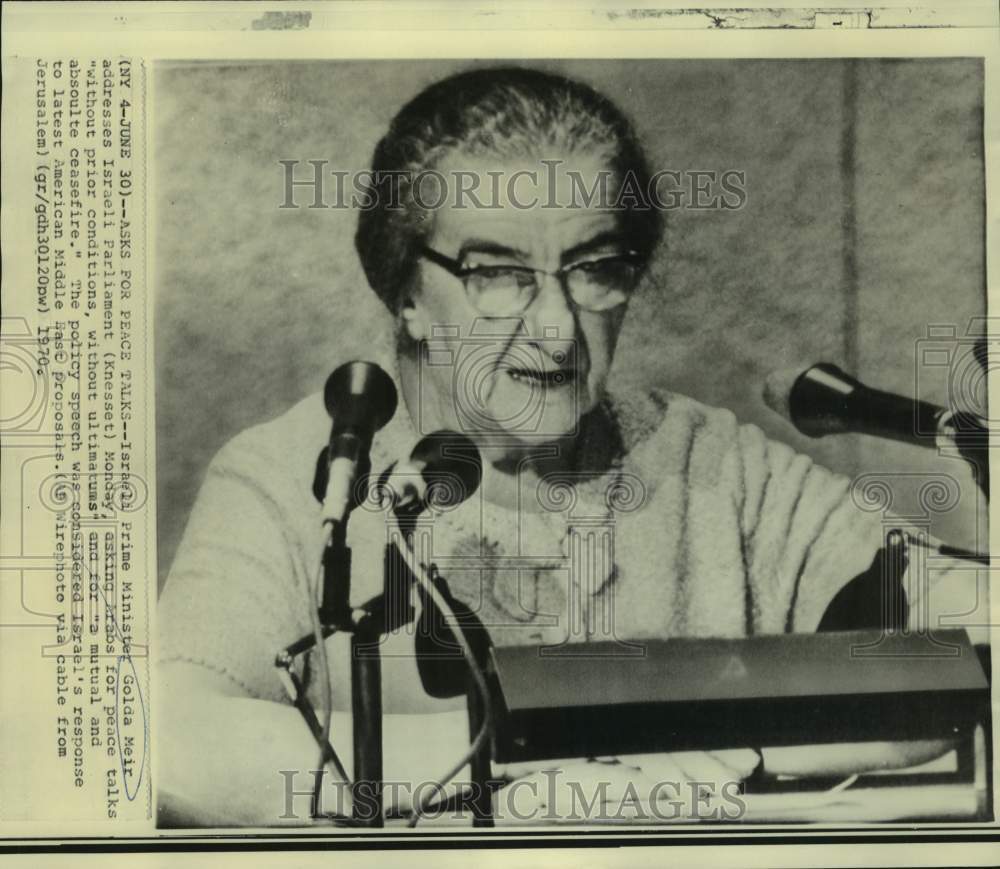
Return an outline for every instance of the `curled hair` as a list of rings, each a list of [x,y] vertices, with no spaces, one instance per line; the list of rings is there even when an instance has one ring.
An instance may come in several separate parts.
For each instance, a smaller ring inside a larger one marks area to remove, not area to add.
[[[432,227],[427,209],[416,207],[408,180],[435,168],[449,155],[456,152],[473,157],[522,158],[546,148],[557,154],[586,150],[605,160],[609,169],[623,179],[630,172],[644,191],[648,187],[650,175],[645,155],[626,116],[609,100],[586,84],[542,71],[515,67],[479,69],[453,75],[426,88],[400,110],[374,151],[371,170],[372,207],[361,210],[354,242],[369,284],[392,313],[400,309],[404,289],[409,285],[422,242]],[[622,218],[630,245],[647,260],[660,235],[659,211],[649,207],[623,209]]]

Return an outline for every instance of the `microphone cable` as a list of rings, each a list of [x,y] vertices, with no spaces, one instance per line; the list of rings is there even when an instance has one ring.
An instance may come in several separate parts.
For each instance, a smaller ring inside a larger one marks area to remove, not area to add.
[[[432,792],[415,807],[407,827],[416,827],[422,817],[432,806],[433,801],[481,748],[486,739],[491,735],[492,705],[486,678],[465,635],[464,630],[447,601],[427,575],[427,567],[417,560],[397,522],[397,527],[404,542],[401,547],[398,536],[395,545],[415,579],[438,608],[455,637],[470,668],[482,703],[483,722],[466,753],[434,785]],[[318,806],[323,777],[327,763],[331,763],[344,783],[350,786],[352,782],[330,742],[330,733],[332,722],[332,676],[318,611],[318,598],[322,583],[323,559],[321,555],[314,586],[310,590],[313,600],[310,612],[321,676],[321,687],[324,713],[321,725],[321,743],[313,794],[313,805]],[[323,553],[332,536],[333,527],[329,525],[324,540]],[[350,819],[336,817],[337,822]]]
[[[438,608],[455,637],[468,664],[481,699],[483,722],[469,748],[457,763],[449,769],[445,775],[435,782],[431,793],[412,809],[414,813],[407,825],[410,829],[416,827],[422,817],[431,807],[432,802],[445,788],[450,781],[468,764],[491,734],[492,726],[492,709],[489,689],[483,672],[461,625],[447,601],[428,576],[428,568],[418,560],[397,521],[396,529],[400,532],[396,546],[415,579]],[[401,537],[404,542],[402,547],[398,542]]]
[[[323,778],[327,762],[331,762],[344,784],[350,787],[352,783],[330,741],[333,711],[332,688],[332,673],[326,649],[323,628],[319,616],[320,597],[322,585],[325,551],[332,538],[333,532],[333,523],[326,523],[326,531],[313,587],[308,590],[313,598],[309,609],[321,676],[321,688],[324,711],[321,727],[319,760],[316,769],[313,794],[313,808],[318,807]]]

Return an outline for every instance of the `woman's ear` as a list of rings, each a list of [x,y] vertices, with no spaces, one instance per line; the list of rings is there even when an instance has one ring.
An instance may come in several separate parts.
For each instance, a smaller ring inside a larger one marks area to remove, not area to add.
[[[406,333],[414,342],[429,338],[426,319],[423,312],[412,297],[407,297],[403,302],[399,315]]]

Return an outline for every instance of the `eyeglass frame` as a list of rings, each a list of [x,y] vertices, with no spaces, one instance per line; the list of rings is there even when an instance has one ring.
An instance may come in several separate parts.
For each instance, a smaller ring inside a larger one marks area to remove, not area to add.
[[[473,300],[468,281],[477,270],[489,268],[508,268],[514,271],[526,272],[556,278],[568,299],[578,308],[596,313],[609,312],[628,302],[628,298],[607,308],[599,309],[592,309],[579,304],[568,289],[568,275],[573,270],[586,264],[609,260],[627,259],[634,260],[641,270],[645,260],[639,252],[630,249],[623,253],[600,255],[592,259],[581,259],[552,271],[523,265],[487,265],[465,266],[458,260],[452,258],[424,244],[420,248],[420,255],[461,281],[468,297],[473,306],[480,310]],[[536,278],[534,291],[529,300],[519,310],[493,316],[515,316],[525,311],[533,304],[541,290],[541,281]]]

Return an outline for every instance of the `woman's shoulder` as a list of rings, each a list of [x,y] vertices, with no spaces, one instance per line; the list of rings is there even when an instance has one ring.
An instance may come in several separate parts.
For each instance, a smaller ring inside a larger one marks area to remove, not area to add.
[[[728,478],[737,485],[768,476],[771,470],[796,463],[810,466],[813,461],[789,446],[770,437],[757,425],[742,421],[728,408],[709,405],[686,395],[661,388],[616,393],[609,397],[609,404],[619,429],[625,465],[648,480],[682,476],[693,484],[715,485]]]
[[[237,433],[217,453],[212,463],[215,468],[238,467],[251,470],[266,477],[280,474],[300,485],[305,480],[311,490],[318,456],[329,440],[332,422],[324,401],[324,390],[319,389],[301,398],[292,405]],[[398,442],[408,429],[406,423],[399,420],[404,414],[401,407],[387,426],[381,431],[372,454],[374,464],[381,445],[388,451],[398,450]],[[367,355],[393,377],[397,391],[400,387],[385,335],[379,330],[371,340]],[[347,356],[342,362],[352,361]]]
[[[659,387],[615,393],[610,396],[609,403],[618,424],[626,454],[648,449],[658,449],[667,441],[712,441],[720,447],[736,445],[747,426],[739,422],[731,410],[706,404],[688,396]]]
[[[281,482],[311,480],[319,452],[329,438],[330,420],[325,411],[322,392],[315,392],[301,399],[285,411],[265,421],[251,425],[230,438],[216,454],[210,465],[210,472],[251,477],[258,483]]]

